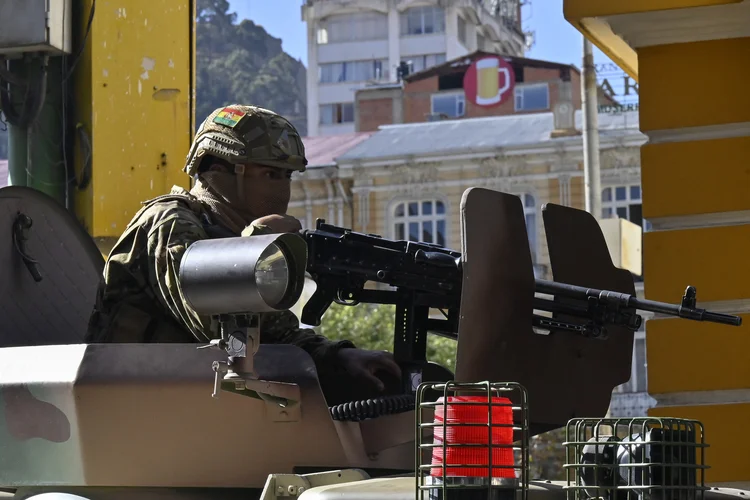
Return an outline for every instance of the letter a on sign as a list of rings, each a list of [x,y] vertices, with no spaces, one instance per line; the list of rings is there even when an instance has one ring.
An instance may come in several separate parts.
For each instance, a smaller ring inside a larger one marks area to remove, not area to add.
[[[495,56],[486,56],[475,60],[467,70],[464,76],[463,85],[466,99],[475,104],[482,107],[492,107],[501,105],[512,96],[515,83],[515,76],[513,68],[505,59]]]

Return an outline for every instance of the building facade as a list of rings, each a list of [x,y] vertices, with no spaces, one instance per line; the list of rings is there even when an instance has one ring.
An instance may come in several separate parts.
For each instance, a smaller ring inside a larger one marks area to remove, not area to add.
[[[354,132],[354,92],[368,83],[392,83],[398,80],[397,68],[404,62],[414,73],[478,50],[519,57],[525,53],[528,38],[521,29],[521,0],[307,0],[302,7],[302,20],[307,23],[308,46],[307,95],[308,102],[307,119],[309,136],[337,134]]]
[[[451,120],[381,126],[377,131],[342,135],[339,140],[353,145],[344,152],[330,153],[337,145],[334,137],[306,138],[306,146],[314,151],[308,171],[295,178],[290,213],[301,220],[304,227],[312,228],[317,218],[362,232],[378,234],[386,238],[426,241],[461,251],[459,206],[462,194],[468,188],[478,186],[516,194],[523,202],[530,248],[537,278],[550,278],[549,258],[542,220],[542,205],[553,203],[584,209],[585,204],[582,136],[575,133],[559,135],[554,115],[548,112],[479,118],[457,121]],[[603,217],[621,217],[640,224],[640,148],[646,139],[638,130],[637,112],[599,115],[601,155],[602,200]],[[645,364],[645,338],[642,330],[635,335],[633,374],[630,381],[614,391],[612,402],[612,415],[644,414],[651,401],[646,393]],[[581,129],[581,113],[576,111],[573,118],[576,129]],[[637,288],[640,296],[643,292],[642,283]]]
[[[440,120],[450,120],[532,113],[546,113],[554,110],[557,104],[564,101],[570,103],[573,109],[581,109],[581,74],[579,69],[571,65],[520,57],[502,56],[513,71],[512,97],[497,106],[479,106],[466,97],[464,77],[472,62],[493,54],[483,51],[477,51],[458,58],[406,76],[400,82],[369,85],[355,91],[354,118],[356,131],[375,131],[382,125],[397,123],[413,123]],[[601,106],[616,106],[616,101],[599,87],[598,101]]]

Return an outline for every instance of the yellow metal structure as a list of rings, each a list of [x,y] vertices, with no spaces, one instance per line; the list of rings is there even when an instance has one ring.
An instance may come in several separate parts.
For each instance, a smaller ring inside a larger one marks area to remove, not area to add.
[[[90,153],[91,181],[85,190],[77,192],[75,206],[77,215],[105,254],[138,209],[142,201],[166,193],[173,184],[189,188],[189,179],[181,170],[194,132],[195,60],[195,0],[97,0],[93,21],[84,52],[74,75],[77,101],[75,109],[77,124],[89,135],[92,147],[89,151],[77,140],[76,163],[78,170],[83,168]],[[79,40],[83,38],[87,26],[92,0],[81,0],[76,23],[80,30]]]
[[[750,73],[750,0],[563,0],[566,19],[640,83],[640,129],[650,140],[641,150],[643,215],[654,227],[644,235],[644,275],[646,299],[669,300],[688,282],[700,289],[699,306],[745,316],[742,328],[728,330],[718,325],[696,324],[674,319],[652,319],[646,324],[649,391],[658,403],[651,415],[703,420],[711,446],[705,458],[711,467],[705,479],[715,483],[750,484],[750,434],[746,431],[750,417],[750,372],[747,361],[750,344],[750,269],[747,258],[750,241],[750,93],[747,89]]]

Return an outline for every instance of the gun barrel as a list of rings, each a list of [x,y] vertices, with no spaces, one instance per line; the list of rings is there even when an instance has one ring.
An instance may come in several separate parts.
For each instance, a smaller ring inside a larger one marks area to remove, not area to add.
[[[712,322],[734,326],[741,326],[742,318],[738,316],[708,311],[704,309],[689,307],[683,304],[672,304],[643,299],[639,299],[632,295],[606,290],[602,290],[537,279],[536,284],[536,292],[552,295],[559,295],[581,300],[595,299],[599,301],[615,305],[673,316],[691,320]]]

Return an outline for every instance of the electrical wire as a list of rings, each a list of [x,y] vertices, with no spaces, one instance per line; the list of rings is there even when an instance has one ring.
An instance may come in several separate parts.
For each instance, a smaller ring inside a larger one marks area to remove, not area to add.
[[[92,3],[88,18],[86,31],[84,37],[76,55],[75,56],[67,75],[63,78],[63,82],[66,82],[72,75],[85,49],[87,41],[91,31],[92,24],[94,19],[96,3],[96,0],[92,0]]]

